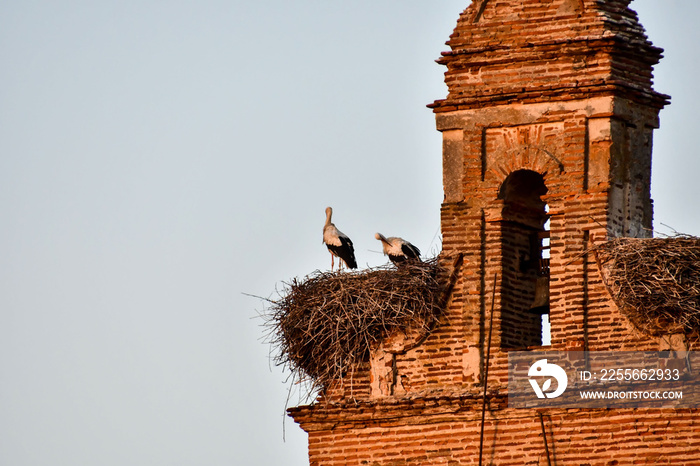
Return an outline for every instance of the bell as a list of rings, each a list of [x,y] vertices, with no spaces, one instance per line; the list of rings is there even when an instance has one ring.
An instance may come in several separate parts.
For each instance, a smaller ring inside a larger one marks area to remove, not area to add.
[[[535,314],[545,314],[549,312],[549,276],[539,276],[536,281],[535,290],[535,296],[529,312]]]

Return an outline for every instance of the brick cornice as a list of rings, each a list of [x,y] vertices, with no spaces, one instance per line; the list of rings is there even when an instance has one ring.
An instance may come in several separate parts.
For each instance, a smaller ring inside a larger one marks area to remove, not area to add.
[[[432,424],[458,420],[472,421],[480,417],[483,395],[476,393],[452,393],[448,394],[419,397],[415,395],[408,398],[383,398],[372,400],[351,400],[340,403],[330,403],[320,402],[310,405],[288,408],[288,414],[308,432],[338,429],[352,429],[379,426],[399,426]],[[487,395],[487,407],[493,411],[506,409],[508,395],[494,392]]]
[[[662,109],[670,102],[670,96],[652,91],[646,91],[623,83],[607,82],[602,82],[590,85],[573,84],[565,86],[540,87],[529,89],[523,88],[519,90],[497,89],[492,92],[476,92],[465,97],[441,99],[427,105],[427,107],[433,109],[434,113],[441,113],[482,108],[515,103],[530,104],[545,102],[561,102],[613,96],[619,97],[655,108]]]

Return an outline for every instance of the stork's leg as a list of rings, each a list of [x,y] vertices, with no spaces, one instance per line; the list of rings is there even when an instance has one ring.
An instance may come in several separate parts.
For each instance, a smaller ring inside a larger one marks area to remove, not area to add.
[[[334,256],[331,252],[330,254],[332,259],[331,267],[331,271],[333,271],[334,265]]]

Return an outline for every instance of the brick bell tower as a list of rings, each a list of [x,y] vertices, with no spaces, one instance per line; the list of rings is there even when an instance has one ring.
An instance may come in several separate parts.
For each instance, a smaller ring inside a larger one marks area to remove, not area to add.
[[[358,369],[352,382],[339,385],[313,404],[288,410],[309,436],[310,465],[475,465],[479,457],[482,404],[487,405],[482,464],[503,465],[571,465],[700,464],[700,442],[688,436],[700,423],[696,410],[664,411],[657,409],[595,410],[551,409],[545,413],[507,408],[507,352],[514,350],[659,350],[659,339],[638,334],[618,311],[604,287],[590,247],[611,237],[651,237],[652,203],[650,196],[652,133],[658,126],[658,113],[670,100],[652,89],[652,71],[663,51],[650,43],[627,0],[475,0],[460,16],[439,63],[446,66],[447,97],[431,104],[443,142],[444,201],[440,210],[443,245],[441,260],[447,268],[460,254],[463,259],[442,321],[426,339],[397,334],[374,351],[368,364]],[[488,389],[484,398],[484,376],[491,309],[493,316]]]
[[[602,289],[594,285],[601,280],[589,265],[585,252],[594,242],[616,237],[651,237],[652,203],[650,196],[652,133],[658,126],[658,114],[669,98],[652,90],[652,67],[660,60],[662,50],[651,45],[627,0],[477,0],[462,14],[439,63],[447,66],[448,97],[432,104],[443,139],[443,166],[445,197],[442,209],[443,255],[464,254],[470,275],[462,291],[465,297],[480,296],[481,312],[465,312],[473,318],[482,318],[486,307],[485,288],[497,273],[495,346],[503,349],[541,347],[548,319],[551,323],[551,343],[556,348],[592,349],[602,338],[622,341],[614,325],[605,329],[606,336],[590,337],[593,300]],[[464,356],[478,377],[482,337],[474,333]]]

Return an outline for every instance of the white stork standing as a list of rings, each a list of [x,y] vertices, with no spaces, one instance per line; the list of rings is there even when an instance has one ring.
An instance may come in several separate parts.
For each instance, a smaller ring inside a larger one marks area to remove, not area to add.
[[[342,266],[343,261],[350,269],[356,269],[357,265],[354,253],[353,244],[349,237],[337,229],[335,225],[331,222],[332,212],[332,207],[327,207],[325,211],[326,215],[326,219],[323,231],[323,241],[331,254],[332,259],[331,270],[333,270],[334,262],[334,257],[338,257],[342,262],[339,259],[339,271]]]
[[[409,242],[399,237],[386,237],[380,233],[376,233],[375,238],[381,241],[384,254],[388,256],[392,263],[398,266],[407,261],[414,260],[420,261],[420,250],[415,246]]]

